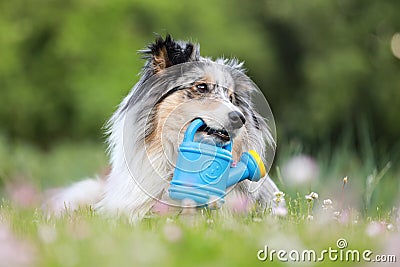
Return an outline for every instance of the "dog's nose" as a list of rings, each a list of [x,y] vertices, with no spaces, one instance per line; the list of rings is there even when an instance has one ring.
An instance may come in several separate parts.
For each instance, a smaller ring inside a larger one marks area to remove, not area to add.
[[[241,112],[237,111],[232,111],[228,113],[228,118],[229,116],[230,122],[231,124],[234,129],[238,129],[242,127],[245,124],[246,120],[244,116]]]

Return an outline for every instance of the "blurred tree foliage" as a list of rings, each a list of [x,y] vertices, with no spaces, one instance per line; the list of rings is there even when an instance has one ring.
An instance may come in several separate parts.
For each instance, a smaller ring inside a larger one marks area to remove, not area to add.
[[[170,1],[148,0],[55,0],[15,1],[0,0],[0,132],[11,138],[24,139],[45,146],[64,138],[80,139],[101,137],[101,127],[123,97],[138,79],[137,75],[143,63],[136,52],[154,39],[154,31],[161,34],[170,33],[177,39],[189,39],[202,44],[202,54],[209,56],[235,56],[245,61],[250,75],[264,92],[273,110],[280,136],[287,138],[296,138],[315,146],[327,140],[334,140],[343,129],[355,128],[359,121],[367,121],[376,134],[378,143],[385,145],[392,144],[400,135],[400,60],[391,53],[391,37],[400,30],[400,1],[346,0],[300,0],[242,1],[236,0]]]

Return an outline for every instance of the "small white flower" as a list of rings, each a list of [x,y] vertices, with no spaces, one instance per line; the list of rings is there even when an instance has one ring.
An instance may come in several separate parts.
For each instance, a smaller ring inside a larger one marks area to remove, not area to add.
[[[332,214],[334,214],[334,216],[339,217],[340,215],[340,211],[336,211]]]
[[[285,193],[282,192],[282,191],[278,191],[274,193],[275,197],[273,199],[274,202],[278,204],[284,200]]]
[[[332,207],[333,203],[331,199],[324,199],[323,202],[322,208],[325,210],[332,209]]]
[[[278,191],[274,193],[275,197],[284,197],[285,195],[286,194],[281,191]]]
[[[386,228],[387,226],[387,230],[392,231],[396,230],[395,229],[395,226],[393,224],[389,223],[390,224],[387,224]]]
[[[273,198],[273,201],[278,204],[282,201],[281,200],[280,198],[275,198],[277,197]]]
[[[314,200],[318,199],[318,197],[319,197],[317,193],[313,192],[309,193],[311,194],[305,196],[306,200],[310,202]]]
[[[314,219],[313,215],[308,215],[307,218],[308,221],[313,221]]]

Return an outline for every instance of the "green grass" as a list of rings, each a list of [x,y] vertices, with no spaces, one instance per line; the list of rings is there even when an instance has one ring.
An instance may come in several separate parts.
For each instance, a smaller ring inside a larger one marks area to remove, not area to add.
[[[289,213],[284,217],[271,214],[270,210],[259,211],[253,210],[248,214],[224,215],[219,211],[200,210],[190,215],[150,216],[134,226],[123,219],[106,219],[87,209],[69,213],[62,218],[49,218],[43,214],[38,203],[21,204],[12,197],[12,189],[8,185],[16,181],[41,190],[54,186],[64,185],[73,180],[102,171],[106,165],[107,159],[103,152],[104,146],[92,143],[74,144],[60,144],[45,152],[25,144],[8,144],[1,139],[0,154],[0,175],[3,186],[0,213],[0,266],[190,266],[287,266],[291,264],[275,260],[262,262],[257,259],[257,252],[267,246],[271,249],[299,250],[312,249],[318,253],[324,249],[337,249],[336,241],[342,237],[348,241],[347,249],[372,250],[375,254],[396,254],[399,262],[398,248],[400,244],[398,231],[399,217],[395,201],[398,191],[398,171],[394,165],[387,167],[382,163],[365,164],[365,160],[343,147],[329,152],[329,158],[323,153],[316,158],[321,171],[315,183],[292,189],[289,184],[282,185]],[[302,266],[364,266],[366,262],[333,262],[326,257],[324,262],[306,263]],[[284,165],[286,160],[300,151],[292,148],[280,154],[272,173],[277,181],[279,177],[276,167]],[[324,211],[321,207],[325,198],[333,199],[333,208]],[[311,191],[319,192],[319,198],[309,202],[304,197]],[[343,176],[348,176],[348,184],[343,188]],[[373,178],[368,188],[367,180],[368,174]],[[369,196],[369,202],[364,201]]]
[[[372,223],[357,217],[356,223],[356,214],[350,221],[339,223],[336,219],[326,218],[323,214],[315,215],[312,221],[308,220],[305,215],[291,210],[288,216],[283,218],[269,214],[260,214],[254,213],[244,216],[223,216],[216,212],[177,217],[162,217],[148,218],[134,226],[123,220],[107,220],[96,215],[89,210],[81,210],[60,219],[48,219],[36,210],[21,210],[4,203],[1,208],[1,217],[0,232],[4,232],[5,225],[10,225],[12,233],[19,241],[29,244],[28,252],[32,251],[32,262],[37,266],[253,266],[258,265],[287,266],[278,260],[261,262],[257,258],[257,252],[266,245],[271,249],[301,250],[312,249],[318,253],[330,247],[337,249],[336,241],[340,238],[347,239],[349,249],[356,249],[361,251],[368,249],[376,253],[387,254],[391,253],[385,245],[388,241],[398,243],[398,233],[383,226],[378,233],[367,234]],[[323,262],[317,262],[315,266],[335,266],[328,258]],[[27,253],[17,244],[11,245],[21,253]],[[388,224],[393,219],[389,213],[385,218]],[[1,248],[7,246],[8,240],[3,238]],[[352,266],[356,263],[340,263],[340,266]]]

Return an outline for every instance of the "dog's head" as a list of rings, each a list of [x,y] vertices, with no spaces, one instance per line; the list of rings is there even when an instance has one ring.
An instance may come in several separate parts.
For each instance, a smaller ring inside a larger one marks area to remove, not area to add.
[[[141,79],[133,90],[129,101],[124,105],[128,108],[135,107],[137,115],[136,125],[145,125],[143,138],[147,146],[151,149],[170,144],[171,149],[176,150],[188,125],[196,118],[200,118],[206,123],[196,135],[197,141],[223,145],[233,141],[234,154],[240,155],[244,151],[256,145],[260,147],[265,140],[263,136],[268,130],[262,117],[254,110],[251,100],[251,95],[255,88],[254,84],[245,74],[241,64],[236,60],[219,59],[215,61],[200,56],[199,46],[188,42],[174,41],[169,35],[164,39],[160,37],[146,49],[141,51],[147,61],[143,69]]]

